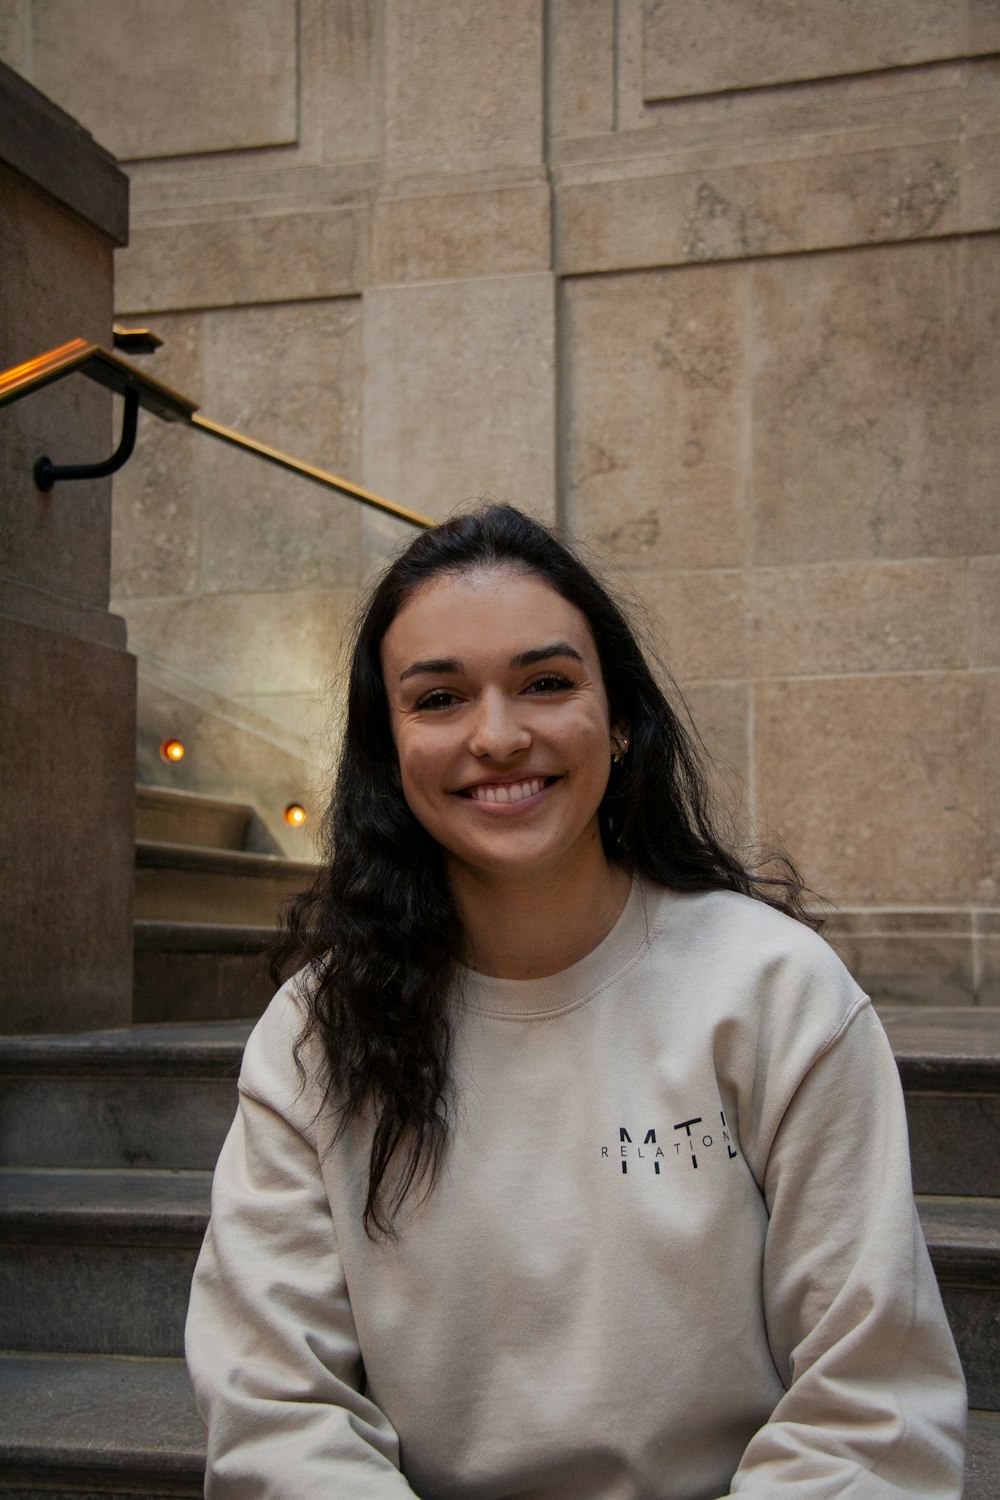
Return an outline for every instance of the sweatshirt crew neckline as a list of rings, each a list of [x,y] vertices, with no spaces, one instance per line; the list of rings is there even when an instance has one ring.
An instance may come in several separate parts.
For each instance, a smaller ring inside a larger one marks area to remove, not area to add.
[[[631,889],[618,919],[600,944],[570,967],[540,979],[516,980],[483,975],[467,968],[459,970],[458,996],[465,1009],[488,1015],[513,1019],[543,1018],[584,1004],[620,974],[646,946],[653,930],[652,909],[656,898],[666,893],[633,875]]]

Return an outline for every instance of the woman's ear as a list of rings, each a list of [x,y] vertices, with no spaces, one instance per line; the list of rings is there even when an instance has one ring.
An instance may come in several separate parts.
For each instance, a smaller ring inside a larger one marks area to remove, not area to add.
[[[611,759],[614,764],[620,763],[628,752],[629,744],[628,727],[619,722],[611,727]]]

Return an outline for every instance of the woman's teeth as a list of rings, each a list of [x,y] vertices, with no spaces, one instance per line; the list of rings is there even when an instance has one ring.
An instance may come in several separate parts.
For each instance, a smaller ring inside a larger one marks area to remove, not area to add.
[[[518,802],[536,794],[543,789],[545,783],[543,778],[534,778],[520,782],[505,784],[482,784],[470,788],[469,794],[473,800],[507,804]]]

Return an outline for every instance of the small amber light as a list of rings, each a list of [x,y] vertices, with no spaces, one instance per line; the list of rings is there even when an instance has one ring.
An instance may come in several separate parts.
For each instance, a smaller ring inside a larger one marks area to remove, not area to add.
[[[179,762],[185,756],[185,747],[182,742],[176,739],[171,738],[163,741],[160,746],[160,757],[167,762]]]
[[[305,809],[299,804],[295,803],[291,803],[284,809],[284,818],[287,823],[297,827],[303,825],[307,819],[307,814]]]

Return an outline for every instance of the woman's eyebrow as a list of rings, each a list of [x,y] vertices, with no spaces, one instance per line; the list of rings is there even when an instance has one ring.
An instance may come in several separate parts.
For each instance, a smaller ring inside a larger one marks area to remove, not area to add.
[[[463,669],[463,664],[458,658],[434,658],[436,659],[419,660],[414,662],[400,673],[399,681],[401,682],[415,675],[422,674],[449,674],[460,673]]]
[[[513,668],[525,668],[556,657],[568,657],[583,664],[583,658],[580,652],[568,642],[560,641],[529,649],[514,656],[510,663]],[[416,675],[425,674],[437,675],[460,674],[465,668],[461,659],[451,657],[419,660],[412,663],[400,673],[399,682]]]
[[[531,649],[521,653],[512,658],[511,665],[516,668],[527,667],[552,658],[561,656],[570,658],[584,665],[582,654],[568,642],[560,641],[551,644]]]

